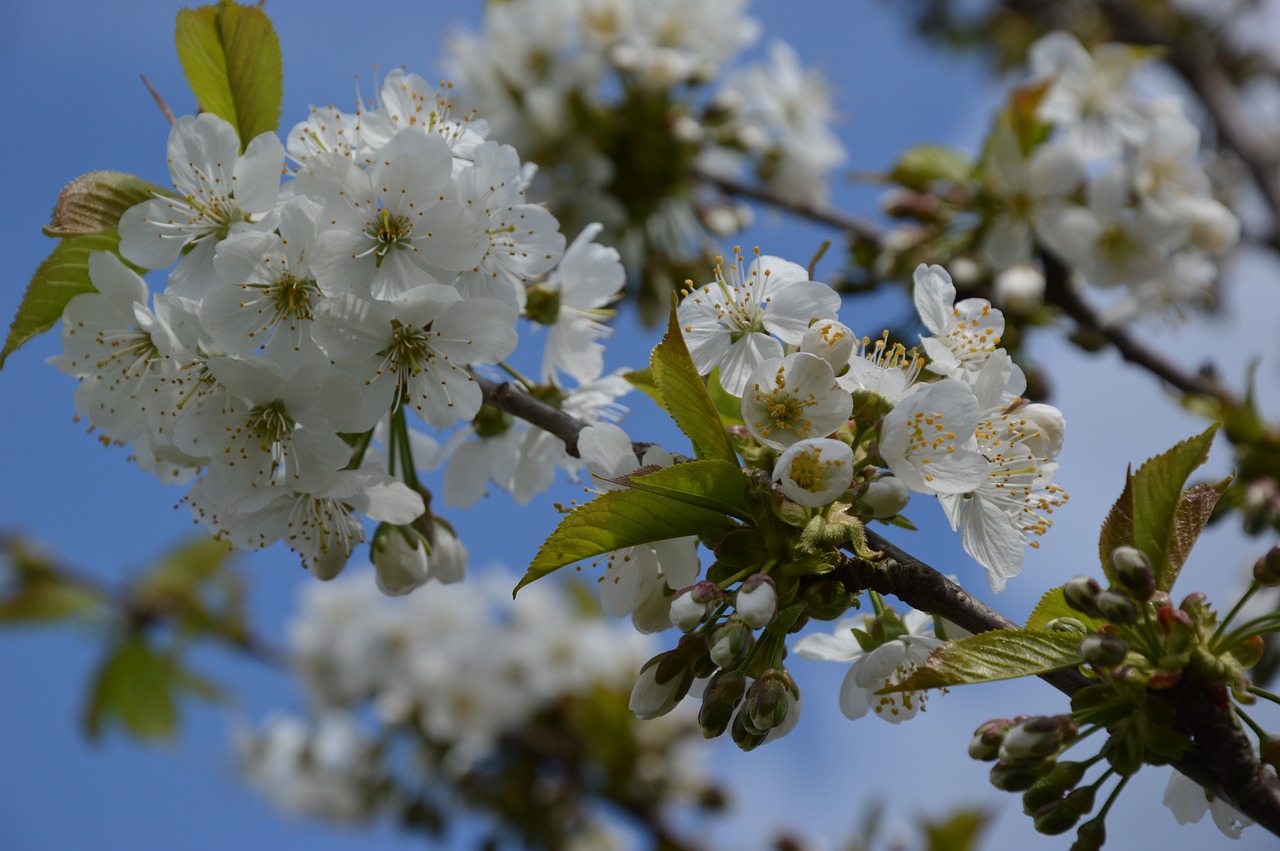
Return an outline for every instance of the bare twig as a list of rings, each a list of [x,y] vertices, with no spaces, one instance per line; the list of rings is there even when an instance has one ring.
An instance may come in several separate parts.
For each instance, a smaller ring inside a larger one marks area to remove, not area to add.
[[[175,118],[171,109],[158,91],[154,88],[145,75],[140,75],[142,81],[144,85],[153,98],[167,120],[170,126],[174,124]]]
[[[833,227],[865,240],[878,241],[881,237],[881,228],[871,221],[858,217],[826,204],[820,203],[808,204],[785,199],[765,188],[745,183],[729,177],[698,171],[696,177],[715,186],[727,194],[762,202],[800,217]]]

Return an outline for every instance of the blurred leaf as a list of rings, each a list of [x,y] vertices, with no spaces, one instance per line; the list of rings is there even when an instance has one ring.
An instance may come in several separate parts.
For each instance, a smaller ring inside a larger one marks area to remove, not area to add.
[[[1218,425],[1214,424],[1200,434],[1181,442],[1169,450],[1148,460],[1134,473],[1127,473],[1125,487],[1105,520],[1100,534],[1099,555],[1104,574],[1113,585],[1117,582],[1110,556],[1117,546],[1133,546],[1143,551],[1151,560],[1159,589],[1167,591],[1176,579],[1187,554],[1202,530],[1214,505],[1229,481],[1198,487],[1184,493],[1182,489],[1189,475],[1205,461]]]
[[[234,548],[226,541],[202,536],[182,545],[159,562],[156,567],[134,583],[134,593],[142,597],[161,596],[193,597],[202,584],[219,573],[234,552]]]
[[[979,634],[944,645],[935,650],[921,667],[898,685],[883,689],[880,693],[900,692],[1009,679],[1035,675],[1077,666],[1084,662],[1078,652],[1081,636],[1061,632],[1014,629],[1004,629]]]
[[[571,512],[545,541],[530,567],[512,593],[566,565],[628,547],[664,540],[695,535],[710,528],[729,528],[732,524],[722,513],[638,490],[608,491]]]
[[[117,252],[119,237],[115,231],[109,231],[63,238],[32,276],[11,326],[3,348],[0,352],[0,369],[8,355],[37,335],[49,329],[59,320],[67,303],[77,295],[95,291],[88,274],[88,256],[95,251]]]
[[[965,151],[947,146],[926,144],[913,147],[904,152],[889,174],[889,179],[910,189],[925,191],[936,181],[947,181],[961,185],[968,181],[973,169],[973,162]]]
[[[100,602],[98,597],[86,589],[62,582],[55,578],[31,579],[22,584],[12,596],[0,597],[0,626],[9,623],[58,619],[74,615],[94,607]]]
[[[678,323],[675,307],[670,310],[668,329],[661,342],[654,349],[651,356],[651,371],[664,406],[682,432],[689,437],[698,459],[718,459],[737,464],[737,456],[725,431],[719,415],[691,358]]]
[[[130,207],[154,197],[162,188],[138,177],[117,171],[94,171],[78,177],[60,191],[50,222],[43,230],[47,236],[62,237],[116,230],[121,217]]]
[[[159,740],[169,738],[174,732],[177,712],[173,697],[174,668],[169,660],[156,655],[138,635],[130,635],[117,645],[98,671],[91,689],[84,716],[84,730],[91,739],[99,739],[106,721],[120,722],[130,734],[145,740]]]
[[[928,851],[975,851],[978,847],[979,836],[991,819],[990,815],[981,810],[973,809],[960,809],[941,821],[925,821],[924,826]]]
[[[626,487],[651,493],[691,505],[709,509],[744,520],[750,517],[745,495],[750,479],[738,465],[722,461],[711,460],[682,463],[638,475],[634,474],[606,480]]]
[[[260,7],[248,7],[224,0],[219,4],[178,11],[175,39],[178,55],[186,77],[202,111],[210,112],[226,120],[237,129],[242,149],[258,134],[276,131],[283,97],[282,62],[279,41],[270,20]]]

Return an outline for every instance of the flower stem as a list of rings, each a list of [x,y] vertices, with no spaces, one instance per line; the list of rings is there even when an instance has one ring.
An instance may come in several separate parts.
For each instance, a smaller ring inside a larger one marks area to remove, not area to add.
[[[1260,587],[1256,580],[1254,580],[1238,601],[1223,619],[1215,631],[1211,638],[1211,642],[1217,639],[1224,631],[1231,621],[1239,612],[1246,603]]]

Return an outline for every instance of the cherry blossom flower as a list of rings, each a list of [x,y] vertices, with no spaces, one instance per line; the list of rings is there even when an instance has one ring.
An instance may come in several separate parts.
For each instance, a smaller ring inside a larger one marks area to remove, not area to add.
[[[847,422],[852,410],[851,396],[837,384],[829,363],[818,356],[804,353],[795,353],[784,358],[767,360],[752,371],[742,395],[742,414],[744,422],[752,435],[768,446],[782,449],[798,441],[830,435]]]
[[[806,507],[820,507],[830,504],[850,487],[853,467],[853,451],[845,442],[832,439],[821,438],[802,440],[790,445],[777,460],[772,477],[781,487],[788,499]]]
[[[880,452],[889,468],[899,480],[911,490],[925,494],[967,493],[985,481],[990,464],[978,450],[975,434],[980,419],[980,407],[972,389],[961,379],[944,379],[904,398],[884,417],[880,433]]]
[[[942,266],[921,264],[914,272],[914,303],[922,321],[933,336],[921,338],[931,362],[929,366],[930,371],[950,377],[959,377],[979,370],[993,351],[997,348],[1004,330],[1004,315],[984,299],[971,298],[955,303],[956,289],[948,272]]]

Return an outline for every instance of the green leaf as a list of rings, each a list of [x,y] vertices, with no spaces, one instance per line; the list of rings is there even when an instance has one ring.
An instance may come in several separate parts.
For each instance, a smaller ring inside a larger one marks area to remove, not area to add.
[[[12,595],[0,600],[0,626],[9,623],[59,619],[77,614],[97,605],[99,599],[89,591],[50,578],[31,580]]]
[[[947,181],[958,184],[966,183],[972,172],[973,164],[968,154],[962,150],[946,146],[925,144],[908,149],[896,163],[889,175],[889,179],[908,188],[924,191],[935,181]]]
[[[656,402],[659,406],[663,405],[661,396],[654,381],[651,368],[623,373],[623,377],[637,389],[644,393]]]
[[[921,667],[905,680],[878,693],[910,691],[974,683],[988,682],[1037,675],[1080,665],[1083,661],[1078,652],[1081,636],[1061,632],[1015,629],[1006,629],[982,633],[944,645],[935,650]]]
[[[134,585],[134,591],[139,597],[168,596],[193,597],[201,584],[216,575],[234,552],[234,548],[225,541],[202,536],[192,541],[184,544],[164,558],[154,569],[140,578]]]
[[[709,529],[731,529],[733,524],[722,513],[638,490],[623,490],[604,493],[568,514],[544,543],[528,570],[513,591],[513,595],[526,585],[566,565],[624,548],[657,541],[694,535]]]
[[[697,458],[725,460],[736,465],[737,457],[721,422],[720,417],[690,356],[678,323],[675,307],[670,312],[668,328],[661,342],[654,349],[651,356],[651,371],[664,407],[684,434],[690,438]]]
[[[60,191],[50,222],[42,231],[49,237],[62,237],[116,230],[120,219],[126,210],[153,197],[164,189],[138,177],[115,171],[94,171],[78,177]]]
[[[270,21],[261,8],[245,6],[224,0],[216,5],[181,10],[178,14],[175,38],[178,55],[186,77],[202,111],[210,112],[228,121],[237,129],[242,149],[257,135],[275,130],[278,124],[283,96],[282,59],[278,38]]]
[[[742,400],[724,390],[718,379],[718,367],[712,371],[707,381],[707,389],[714,406],[719,414],[724,425],[741,425],[745,423],[742,417]]]
[[[1050,622],[1059,618],[1070,617],[1083,623],[1093,631],[1102,625],[1103,621],[1091,617],[1073,609],[1066,603],[1062,586],[1046,592],[1038,603],[1027,621],[1025,629],[1030,630],[1046,630]]]
[[[130,636],[120,643],[99,670],[91,690],[84,717],[86,735],[95,739],[101,735],[104,723],[113,720],[122,724],[128,732],[141,739],[158,740],[170,737],[174,731],[177,711],[172,692],[175,671],[170,660],[157,656],[138,636]]]
[[[940,821],[924,821],[924,829],[927,839],[927,851],[975,851],[980,847],[979,840],[981,833],[990,822],[992,817],[989,813],[975,809],[958,809]]]
[[[639,475],[630,475],[608,480],[617,484],[665,497],[669,499],[708,509],[745,520],[750,518],[746,497],[746,489],[751,479],[735,464],[716,460],[685,462]]]
[[[1182,489],[1189,475],[1205,461],[1218,425],[1214,424],[1199,435],[1183,441],[1164,453],[1148,460],[1134,473],[1127,473],[1124,490],[1105,520],[1100,534],[1099,553],[1104,573],[1113,584],[1117,581],[1109,556],[1116,546],[1134,546],[1147,554],[1154,568],[1159,589],[1168,591],[1177,576],[1187,554],[1207,522],[1208,514],[1228,482],[1207,486],[1184,493]]]
[[[11,326],[3,348],[0,352],[0,369],[8,355],[39,334],[49,329],[59,320],[67,303],[77,295],[95,291],[88,274],[88,256],[95,251],[117,252],[119,237],[113,230],[64,238],[41,264],[32,277]]]

